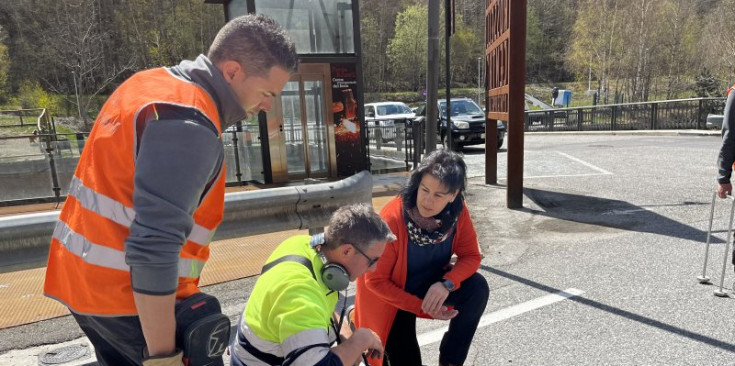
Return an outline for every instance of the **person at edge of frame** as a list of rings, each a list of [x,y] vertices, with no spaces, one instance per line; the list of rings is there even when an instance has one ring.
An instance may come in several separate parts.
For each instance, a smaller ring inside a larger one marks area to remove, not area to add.
[[[721,198],[725,198],[732,193],[731,177],[734,163],[735,163],[735,137],[734,132],[735,122],[732,120],[735,119],[735,93],[730,93],[735,87],[734,85],[727,89],[726,94],[727,99],[724,111],[722,127],[721,131],[722,137],[722,142],[717,161],[718,169],[717,183],[718,181],[717,195]]]

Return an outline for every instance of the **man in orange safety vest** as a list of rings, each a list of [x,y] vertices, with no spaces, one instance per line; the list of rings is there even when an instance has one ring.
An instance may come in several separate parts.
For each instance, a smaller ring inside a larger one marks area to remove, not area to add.
[[[117,88],[100,110],[73,177],[67,198],[52,237],[44,293],[66,305],[95,348],[98,362],[103,365],[179,366],[182,362],[182,352],[176,348],[174,303],[198,292],[199,276],[209,256],[208,245],[223,216],[225,179],[222,131],[236,122],[269,109],[299,64],[294,45],[274,20],[262,15],[248,15],[232,19],[218,32],[207,54],[172,67],[151,69],[136,73]]]

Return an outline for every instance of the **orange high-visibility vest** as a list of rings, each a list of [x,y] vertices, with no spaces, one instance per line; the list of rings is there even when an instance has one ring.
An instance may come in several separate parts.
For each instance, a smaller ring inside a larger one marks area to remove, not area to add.
[[[221,125],[216,104],[203,88],[173,75],[163,67],[137,73],[124,82],[111,96],[100,111],[75,171],[67,197],[52,237],[44,290],[45,295],[58,300],[77,313],[92,315],[137,315],[130,277],[130,269],[125,260],[125,242],[135,215],[133,200],[135,161],[138,140],[135,133],[146,123],[156,123],[157,113],[154,106],[165,104],[193,108],[201,112],[211,120],[221,135]],[[180,252],[177,298],[185,298],[197,292],[200,273],[209,255],[208,245],[223,216],[225,181],[223,169],[193,214],[194,226]]]
[[[735,84],[734,84],[726,90],[725,97],[728,97],[730,93],[734,88],[735,90]]]

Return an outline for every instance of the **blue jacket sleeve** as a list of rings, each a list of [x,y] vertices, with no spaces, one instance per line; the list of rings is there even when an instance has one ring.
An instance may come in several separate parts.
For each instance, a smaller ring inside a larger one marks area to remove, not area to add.
[[[718,183],[730,183],[733,163],[735,160],[735,131],[732,130],[735,128],[735,122],[732,120],[735,119],[735,92],[731,92],[728,96],[723,117],[722,136],[722,144],[718,156],[717,164],[718,166]]]

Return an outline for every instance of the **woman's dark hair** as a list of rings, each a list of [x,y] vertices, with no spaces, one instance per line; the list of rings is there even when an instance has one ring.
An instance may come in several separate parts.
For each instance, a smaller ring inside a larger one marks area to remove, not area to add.
[[[401,196],[405,210],[410,210],[416,207],[416,203],[419,186],[425,174],[430,174],[438,179],[452,192],[459,191],[456,199],[449,205],[448,209],[451,217],[456,218],[462,210],[464,201],[464,193],[466,189],[466,175],[467,167],[461,156],[455,152],[443,149],[438,149],[425,156],[416,169],[412,171],[407,184],[401,191]]]

